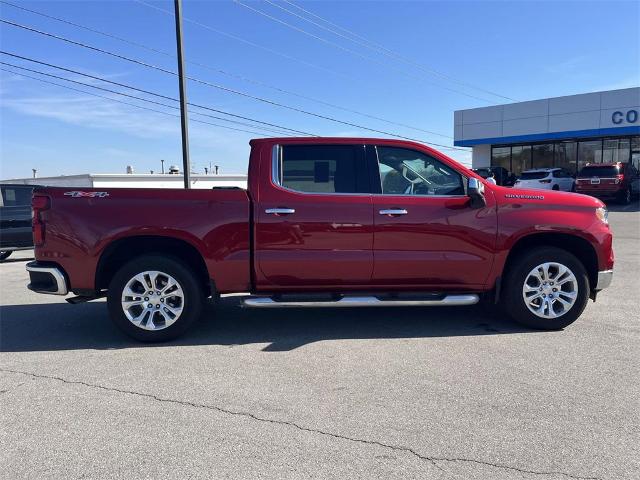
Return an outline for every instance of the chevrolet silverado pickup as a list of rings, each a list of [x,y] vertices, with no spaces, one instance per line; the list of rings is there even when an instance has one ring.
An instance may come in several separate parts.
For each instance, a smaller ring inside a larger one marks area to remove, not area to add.
[[[562,329],[576,320],[596,293],[610,285],[613,273],[612,237],[604,204],[593,197],[565,192],[516,189],[494,185],[446,156],[422,144],[388,139],[342,138],[277,138],[251,140],[247,189],[214,188],[210,190],[36,188],[32,199],[35,260],[27,265],[31,290],[42,293],[76,296],[67,300],[74,303],[106,296],[110,317],[124,332],[141,341],[164,341],[180,335],[200,316],[204,302],[226,294],[245,293],[244,305],[257,308],[336,306],[450,306],[482,304],[503,309],[513,320],[536,329]]]

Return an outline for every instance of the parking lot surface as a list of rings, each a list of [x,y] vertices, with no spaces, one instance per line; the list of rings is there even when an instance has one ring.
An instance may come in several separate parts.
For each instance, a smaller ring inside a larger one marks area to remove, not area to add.
[[[610,219],[615,236],[616,270],[612,287],[601,294],[576,323],[560,332],[535,332],[482,312],[481,308],[388,308],[253,310],[240,307],[236,297],[208,309],[202,321],[180,340],[160,345],[143,345],[126,339],[109,321],[104,300],[71,306],[63,298],[29,293],[24,265],[33,252],[18,252],[0,267],[0,469],[4,478],[263,478],[580,479],[640,479],[640,394],[638,366],[640,358],[640,215],[637,203],[627,207],[614,207]]]

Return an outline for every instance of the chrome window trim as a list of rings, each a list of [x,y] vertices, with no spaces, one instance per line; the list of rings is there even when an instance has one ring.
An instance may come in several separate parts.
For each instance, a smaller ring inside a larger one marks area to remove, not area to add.
[[[277,144],[272,147],[272,152],[271,179],[274,186],[284,191],[304,195],[327,196],[340,196],[377,197],[394,197],[421,198],[469,198],[468,194],[460,195],[421,195],[399,194],[389,194],[368,192],[366,193],[356,193],[334,192],[330,193],[324,192],[305,192],[296,190],[286,187],[281,184],[282,158],[282,145]],[[462,178],[463,186],[466,190],[465,181],[469,179],[463,173],[456,171]]]

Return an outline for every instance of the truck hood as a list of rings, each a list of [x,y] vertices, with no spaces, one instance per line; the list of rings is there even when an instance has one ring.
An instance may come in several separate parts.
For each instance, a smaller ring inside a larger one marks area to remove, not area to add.
[[[570,207],[597,208],[606,206],[603,202],[597,198],[586,195],[576,193],[550,190],[531,189],[521,188],[512,188],[490,185],[498,204],[523,203],[543,203],[547,205],[552,204]]]

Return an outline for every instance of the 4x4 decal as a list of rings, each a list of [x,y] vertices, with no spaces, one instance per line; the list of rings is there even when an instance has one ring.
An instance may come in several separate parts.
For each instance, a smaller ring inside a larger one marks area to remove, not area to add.
[[[109,192],[93,192],[75,191],[71,191],[69,192],[65,192],[64,195],[66,196],[70,196],[73,198],[85,198],[83,197],[92,198],[103,198],[109,196]]]

